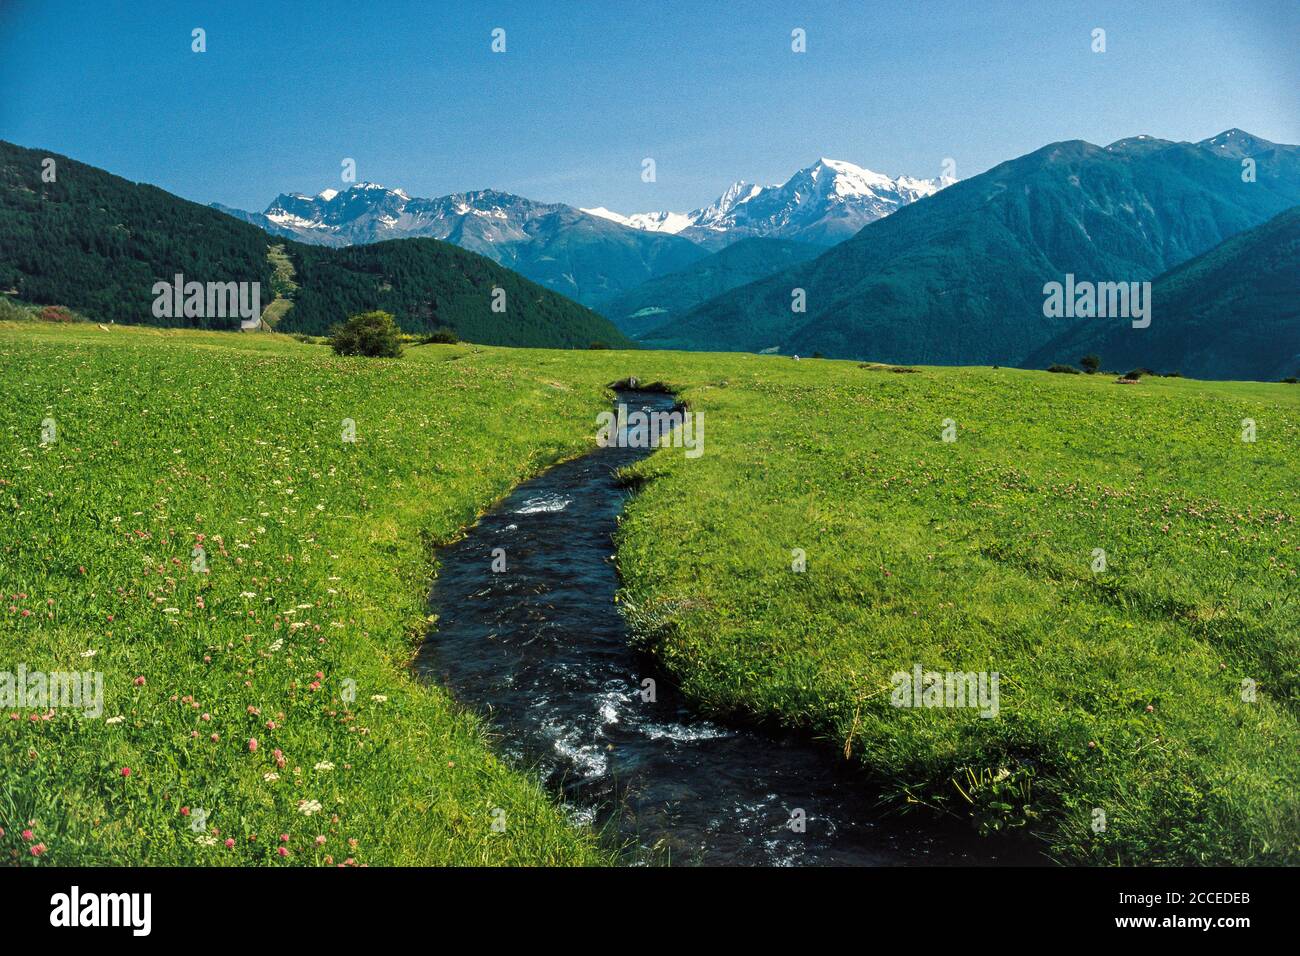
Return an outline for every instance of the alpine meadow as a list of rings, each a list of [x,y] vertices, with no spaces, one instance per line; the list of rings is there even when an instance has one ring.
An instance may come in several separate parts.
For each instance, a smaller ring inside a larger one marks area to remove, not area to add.
[[[891,920],[1034,931],[1249,927],[1283,919],[1276,876],[1300,863],[1300,151],[1295,98],[1300,10],[1275,0],[1041,8],[1017,1],[745,6],[383,3],[361,18],[342,4],[139,4],[110,14],[77,0],[0,10],[0,678],[0,857],[19,878],[0,895],[13,922],[178,938],[194,931],[190,900],[231,901],[222,941],[316,917],[327,892],[338,940],[370,939],[393,907],[493,928],[618,892],[653,899],[716,896],[700,872],[754,868],[758,904],[793,898],[768,870],[802,866]],[[303,870],[367,868],[342,895]],[[543,870],[488,877],[482,867]]]

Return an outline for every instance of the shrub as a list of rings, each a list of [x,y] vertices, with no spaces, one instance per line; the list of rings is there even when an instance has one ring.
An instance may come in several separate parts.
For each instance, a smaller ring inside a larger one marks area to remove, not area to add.
[[[0,321],[23,321],[32,318],[31,312],[5,295],[0,295]]]
[[[1098,356],[1094,354],[1089,354],[1080,359],[1079,363],[1087,374],[1093,374],[1100,368],[1100,360]]]
[[[611,347],[606,343],[602,341],[592,341],[589,346],[589,349],[594,350],[607,350]]]
[[[63,306],[53,305],[49,305],[42,308],[37,317],[42,321],[60,323],[69,323],[77,321],[77,318],[71,310]]]
[[[1127,381],[1138,381],[1143,375],[1148,373],[1148,370],[1142,369],[1135,369],[1123,374],[1120,379]]]
[[[452,329],[448,327],[439,327],[424,338],[424,344],[457,344],[460,340],[458,334]]]
[[[1047,371],[1052,373],[1073,374],[1079,374],[1079,370],[1070,365],[1054,364],[1047,368]]]
[[[345,323],[332,329],[330,345],[337,355],[357,355],[371,357],[398,357],[402,354],[401,331],[390,313],[376,310],[350,316]]]

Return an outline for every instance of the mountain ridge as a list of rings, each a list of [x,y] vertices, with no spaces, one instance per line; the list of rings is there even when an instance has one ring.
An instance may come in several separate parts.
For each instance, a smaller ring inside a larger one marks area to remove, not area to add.
[[[1133,138],[1103,148],[1077,139],[1052,143],[958,183],[873,223],[816,259],[721,295],[642,337],[652,347],[757,351],[776,347],[786,352],[904,363],[953,364],[1014,364],[1065,330],[1068,323],[1043,316],[1043,285],[1069,272],[1098,282],[1147,280],[1300,202],[1300,148],[1227,131],[1198,143],[1162,143]],[[792,312],[792,290],[804,289],[807,313]],[[1256,159],[1256,181],[1245,180],[1243,158]]]
[[[355,183],[342,190],[325,190],[312,196],[301,193],[281,193],[262,214],[211,204],[220,210],[277,235],[316,245],[342,247],[402,238],[430,238],[445,241],[487,257],[544,286],[587,305],[689,264],[707,253],[686,239],[635,229],[586,213],[564,203],[543,203],[495,189],[476,190],[427,199],[373,183]]]

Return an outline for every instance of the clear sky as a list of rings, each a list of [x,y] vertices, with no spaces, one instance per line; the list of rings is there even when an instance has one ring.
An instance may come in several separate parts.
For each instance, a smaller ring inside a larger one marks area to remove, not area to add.
[[[539,199],[632,212],[699,207],[736,179],[777,183],[824,155],[894,175],[935,176],[948,156],[962,179],[1052,141],[1078,138],[1101,144],[1138,133],[1195,141],[1234,126],[1274,141],[1300,144],[1300,1],[1128,0],[1121,2],[737,2],[626,0],[475,3],[470,0],[245,2],[0,0],[0,138],[65,154],[194,200],[261,210],[279,192],[340,188],[340,160],[354,157],[359,177],[427,197],[488,186]],[[191,53],[191,29],[206,29],[207,53]],[[807,53],[791,52],[791,30],[806,29]],[[1106,53],[1091,52],[1094,27],[1106,29]],[[657,182],[642,182],[641,161],[655,158]],[[493,54],[491,31],[506,30],[506,53]]]

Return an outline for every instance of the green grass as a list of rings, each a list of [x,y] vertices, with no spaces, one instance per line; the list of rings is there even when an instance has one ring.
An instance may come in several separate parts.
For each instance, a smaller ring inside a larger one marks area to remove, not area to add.
[[[706,413],[706,453],[696,461],[663,453],[637,467],[647,483],[623,522],[619,550],[627,601],[643,638],[705,707],[808,728],[844,747],[897,798],[972,816],[984,828],[1032,831],[1060,860],[1151,864],[1295,862],[1300,858],[1300,733],[1296,722],[1300,660],[1299,561],[1300,391],[1291,386],[1156,379],[1118,386],[1112,377],[1062,376],[1002,369],[924,369],[909,375],[826,362],[779,363],[737,358],[726,382],[684,383],[690,404]],[[919,663],[928,671],[998,671],[1002,712],[989,721],[968,710],[900,709],[890,704],[891,675]],[[1257,442],[1240,441],[1243,417],[1257,421]],[[793,547],[807,551],[807,573],[791,571]],[[1257,682],[1256,703],[1242,700],[1243,679]],[[944,418],[957,424],[956,442],[941,441]],[[1091,570],[1097,547],[1107,554],[1107,571]],[[1091,827],[1096,808],[1105,812],[1105,830]]]
[[[590,835],[572,827],[539,787],[495,758],[479,722],[409,677],[407,663],[424,629],[432,544],[447,539],[516,482],[557,457],[578,453],[598,390],[557,389],[503,365],[338,360],[327,351],[275,336],[0,327],[0,371],[7,399],[0,414],[0,645],[5,669],[102,670],[106,719],[92,720],[62,710],[50,721],[0,718],[0,853],[27,855],[26,821],[54,864],[230,864],[343,862],[383,864],[572,864],[604,861]],[[180,807],[203,808],[219,832],[216,846],[199,845]],[[58,426],[58,442],[40,447],[40,422],[50,416]],[[191,571],[192,550],[202,534],[209,573]],[[356,444],[341,442],[343,418],[356,420]],[[344,680],[355,680],[355,703],[343,702]],[[279,834],[289,834],[289,858],[277,856]],[[497,807],[505,811],[505,832],[491,830]],[[322,806],[310,816],[299,811],[303,800]]]
[[[624,602],[637,634],[706,711],[806,728],[861,764],[899,804],[972,816],[981,828],[1030,831],[1062,861],[1164,863],[1295,862],[1300,856],[1297,563],[1300,391],[1295,386],[1054,375],[1001,369],[922,369],[910,375],[845,363],[735,355],[487,349],[471,345],[410,347],[401,361],[345,359],[283,337],[0,322],[0,592],[0,669],[103,670],[108,723],[60,711],[51,720],[0,720],[0,853],[27,854],[27,820],[53,863],[374,863],[574,864],[611,859],[588,832],[573,827],[525,772],[499,762],[481,723],[408,673],[424,628],[433,552],[524,476],[591,446],[607,383],[629,375],[673,383],[706,419],[704,456],[665,450],[635,469],[643,481],[618,533]],[[918,662],[930,670],[998,670],[1000,715],[890,707],[890,674]],[[221,832],[216,846],[199,845],[179,807],[204,807]],[[197,535],[204,535],[209,574],[189,570]],[[39,446],[43,418],[56,419],[58,442]],[[341,419],[356,420],[357,443],[341,442]],[[1239,441],[1244,417],[1257,421],[1257,442]],[[791,548],[807,551],[807,572],[791,571]],[[942,419],[957,421],[957,442],[941,442]],[[1092,549],[1106,549],[1108,570],[1091,572]],[[1242,679],[1257,681],[1257,702],[1242,701]],[[493,809],[505,809],[506,832],[492,832]],[[290,834],[288,858],[275,854],[278,834]],[[1106,811],[1106,830],[1091,829],[1094,808]]]

